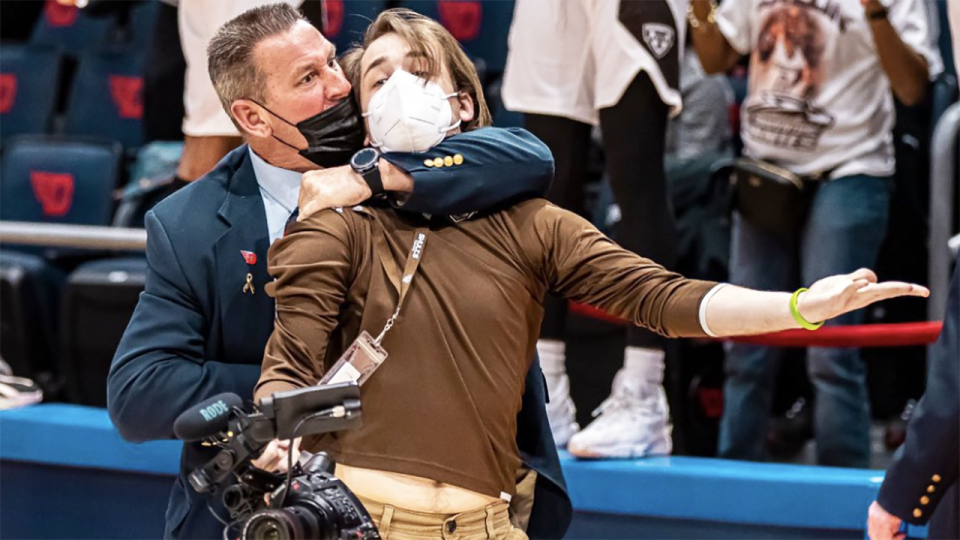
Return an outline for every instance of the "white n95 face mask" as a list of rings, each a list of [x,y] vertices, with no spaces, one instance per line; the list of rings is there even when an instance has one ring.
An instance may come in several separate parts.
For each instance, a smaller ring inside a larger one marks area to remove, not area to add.
[[[458,93],[445,94],[440,85],[434,82],[427,82],[406,71],[397,70],[371,99],[367,111],[363,116],[368,118],[371,144],[384,152],[425,152],[442,141],[446,134],[460,125],[459,119],[451,125],[452,108],[448,100]]]

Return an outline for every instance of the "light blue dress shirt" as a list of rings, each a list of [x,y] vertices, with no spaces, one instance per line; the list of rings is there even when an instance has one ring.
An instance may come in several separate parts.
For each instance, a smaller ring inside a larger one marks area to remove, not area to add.
[[[297,207],[302,174],[298,172],[277,167],[268,163],[255,153],[252,149],[248,149],[251,158],[254,171],[264,204],[269,236],[271,244],[283,236],[286,223],[291,214]]]

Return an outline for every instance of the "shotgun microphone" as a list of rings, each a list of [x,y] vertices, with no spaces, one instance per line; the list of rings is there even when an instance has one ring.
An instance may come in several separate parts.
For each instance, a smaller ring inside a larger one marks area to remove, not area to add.
[[[235,407],[241,407],[243,403],[240,397],[232,393],[223,393],[206,400],[183,412],[176,420],[173,427],[175,436],[180,439],[188,442],[201,440],[214,435],[226,428],[230,415],[230,411]]]

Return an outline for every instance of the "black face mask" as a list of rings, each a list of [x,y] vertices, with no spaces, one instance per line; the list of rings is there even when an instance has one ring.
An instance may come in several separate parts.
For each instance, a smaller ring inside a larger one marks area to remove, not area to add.
[[[256,101],[263,108],[284,122],[296,128],[307,141],[308,148],[301,150],[273,135],[276,140],[298,151],[301,156],[322,167],[327,168],[346,165],[354,153],[363,147],[366,134],[364,125],[352,95],[336,105],[325,110],[296,124],[290,122]]]

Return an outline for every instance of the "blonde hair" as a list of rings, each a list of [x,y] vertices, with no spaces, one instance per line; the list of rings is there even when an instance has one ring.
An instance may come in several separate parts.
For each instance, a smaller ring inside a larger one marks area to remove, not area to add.
[[[351,83],[359,101],[360,74],[360,60],[367,47],[376,40],[387,34],[395,33],[409,44],[412,52],[421,55],[426,59],[428,78],[433,78],[441,74],[441,62],[445,62],[452,79],[455,91],[468,93],[475,105],[475,118],[461,127],[465,131],[492,125],[492,117],[483,95],[483,90],[475,67],[458,42],[440,23],[406,8],[395,8],[383,11],[365,32],[362,44],[352,49],[340,59],[341,66]]]

